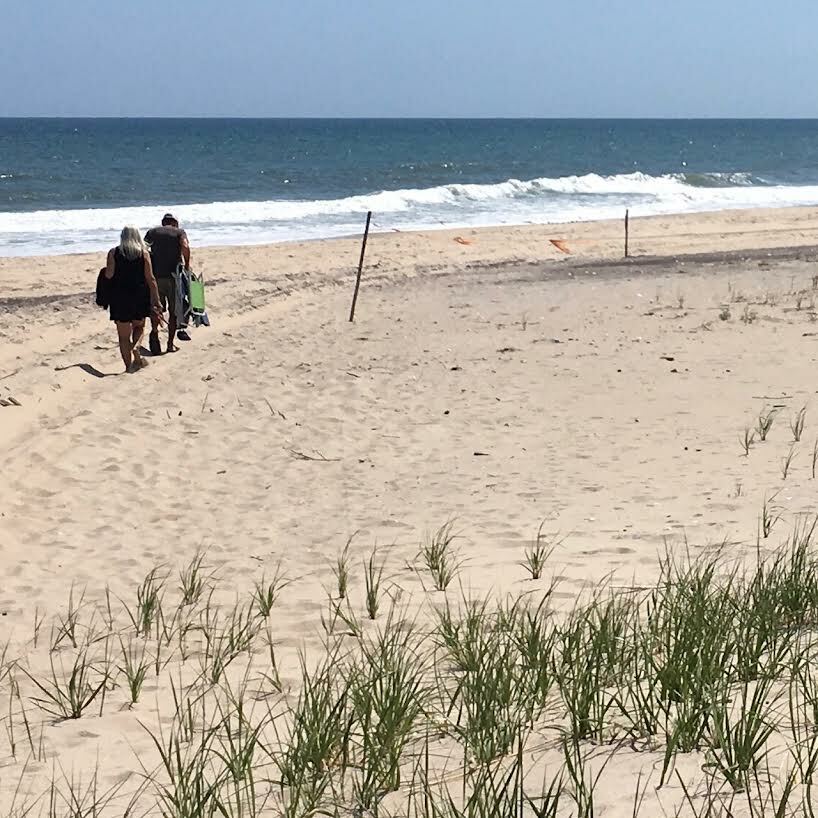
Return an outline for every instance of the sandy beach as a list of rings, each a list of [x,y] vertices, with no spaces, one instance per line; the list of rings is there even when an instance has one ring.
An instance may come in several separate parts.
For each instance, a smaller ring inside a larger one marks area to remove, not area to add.
[[[256,714],[278,714],[287,725],[303,684],[301,658],[310,667],[362,640],[331,628],[337,557],[349,541],[349,606],[371,636],[389,620],[390,606],[427,631],[446,600],[544,598],[559,615],[603,585],[644,588],[657,581],[665,550],[699,555],[723,545],[732,560],[755,557],[764,499],[775,505],[777,521],[764,547],[783,543],[800,517],[814,512],[818,327],[818,209],[792,208],[631,219],[630,259],[624,260],[622,222],[372,234],[355,323],[347,320],[361,237],[263,246],[200,249],[191,235],[193,266],[205,273],[211,328],[196,328],[179,353],[154,359],[145,371],[121,376],[114,329],[91,295],[102,254],[0,260],[0,554],[0,715],[0,814],[48,814],[50,792],[61,805],[71,789],[87,789],[96,769],[99,791],[114,791],[102,814],[122,815],[133,797],[136,814],[158,814],[156,783],[145,778],[161,763],[151,732],[174,730],[174,697],[200,690],[202,670],[213,654],[201,620],[222,627],[252,596],[256,584],[284,577],[274,607],[209,693],[195,693],[198,704],[246,684]],[[588,743],[598,779],[596,815],[631,817],[635,792],[646,785],[643,815],[691,815],[683,784],[700,794],[704,751],[677,757],[678,776],[658,788],[663,748],[617,741]],[[83,654],[102,688],[79,719],[61,719],[41,686],[69,672]],[[421,544],[451,520],[460,570],[445,592],[435,590],[419,554]],[[562,759],[550,718],[536,724],[525,749],[535,790]],[[164,580],[164,616],[151,621],[147,640],[132,619],[139,587],[154,567]],[[404,815],[426,730],[413,736],[399,785],[383,801],[381,814]],[[434,771],[457,782],[464,753],[439,719],[432,754]],[[187,604],[179,574],[199,553],[216,589]],[[364,565],[374,550],[383,566],[381,608],[373,623],[367,619]],[[532,580],[523,562],[541,526],[551,550],[542,579]],[[131,706],[124,657],[136,651],[147,665],[140,701]],[[776,418],[766,439],[741,440],[773,408]],[[282,815],[277,788],[258,781],[256,789],[275,793],[257,814]],[[806,406],[803,432],[791,429]],[[577,814],[567,798],[558,815]]]

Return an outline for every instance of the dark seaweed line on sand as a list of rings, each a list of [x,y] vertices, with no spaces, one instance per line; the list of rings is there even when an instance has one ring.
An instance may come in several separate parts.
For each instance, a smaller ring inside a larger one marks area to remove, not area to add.
[[[747,249],[743,250],[665,255],[646,255],[617,259],[574,258],[555,261],[540,261],[511,258],[497,261],[473,262],[465,265],[465,272],[519,272],[520,267],[528,267],[541,273],[552,273],[554,278],[568,278],[578,272],[584,273],[590,270],[626,275],[630,272],[647,268],[651,272],[665,272],[685,264],[708,265],[732,265],[750,262],[770,262],[793,261],[818,262],[818,245],[803,245],[795,247]],[[85,291],[25,296],[0,297],[0,310],[8,312],[40,306],[80,306],[93,303],[93,291]],[[276,293],[282,295],[324,285],[335,286],[345,283],[351,274],[337,272],[323,280],[308,274],[299,280],[288,280],[289,287]],[[418,272],[425,277],[437,278],[463,275],[464,268],[452,263],[452,266],[427,266],[418,268]],[[377,286],[401,284],[400,279],[373,271],[364,275],[364,281]],[[207,281],[211,287],[229,280],[223,278]],[[256,279],[273,282],[275,277]]]

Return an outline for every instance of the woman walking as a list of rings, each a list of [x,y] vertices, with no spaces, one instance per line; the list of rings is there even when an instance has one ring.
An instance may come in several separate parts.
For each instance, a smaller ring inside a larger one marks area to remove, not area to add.
[[[140,354],[140,345],[144,332],[145,320],[153,312],[161,314],[161,310],[157,285],[151,266],[150,253],[136,227],[126,225],[121,232],[119,245],[108,252],[105,276],[108,281],[107,291],[110,310],[110,318],[116,324],[120,349],[126,372],[134,372],[146,365]]]

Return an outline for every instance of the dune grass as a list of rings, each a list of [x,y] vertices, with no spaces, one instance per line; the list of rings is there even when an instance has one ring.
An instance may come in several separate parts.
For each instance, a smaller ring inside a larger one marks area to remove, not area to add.
[[[454,524],[451,520],[431,535],[428,535],[421,548],[421,557],[426,568],[433,580],[433,586],[436,591],[445,591],[459,572],[462,562],[454,548],[453,544],[457,536],[453,529]]]
[[[778,411],[774,408],[769,409],[765,408],[759,414],[756,428],[758,432],[759,439],[763,442],[767,437],[773,426],[777,412]]]
[[[790,421],[790,429],[792,433],[794,442],[800,442],[805,426],[807,406],[803,406]]]
[[[249,595],[229,605],[197,556],[181,572],[178,588],[167,588],[164,571],[152,570],[137,590],[135,607],[102,612],[110,632],[88,629],[94,612],[78,593],[55,621],[62,635],[45,672],[11,659],[3,684],[10,687],[5,732],[12,758],[43,758],[49,723],[104,713],[106,696],[144,722],[153,751],[140,756],[143,784],[128,793],[142,811],[180,818],[199,816],[324,815],[562,817],[599,815],[601,790],[628,785],[634,815],[644,810],[654,790],[676,795],[676,815],[812,815],[813,779],[818,771],[818,558],[814,549],[818,519],[797,517],[781,546],[767,547],[773,526],[783,518],[773,495],[765,498],[756,554],[739,560],[724,549],[666,551],[658,561],[659,579],[649,587],[602,585],[568,609],[557,605],[552,585],[534,587],[520,578],[520,593],[500,599],[446,586],[419,608],[384,591],[387,557],[374,549],[365,560],[360,600],[328,592],[334,625],[326,619],[324,646],[301,654],[298,678],[282,677],[276,653],[274,603],[284,581],[281,573],[255,583]],[[61,781],[48,798],[60,815],[71,800],[100,806],[84,814],[122,814],[124,794]],[[154,723],[143,689],[151,669],[172,696],[172,709]],[[639,750],[651,752],[651,772],[627,782],[610,781],[620,759]],[[451,544],[446,526],[426,541],[439,558]],[[690,758],[700,777],[689,778]]]
[[[346,599],[349,590],[350,570],[350,562],[349,551],[353,538],[351,536],[342,550],[338,555],[335,562],[332,567],[336,582],[337,594],[338,598],[342,600]]]
[[[555,544],[549,541],[548,537],[543,533],[544,523],[541,523],[535,539],[533,543],[525,549],[524,558],[521,564],[526,570],[532,580],[537,580],[541,579],[544,567],[554,550]]]

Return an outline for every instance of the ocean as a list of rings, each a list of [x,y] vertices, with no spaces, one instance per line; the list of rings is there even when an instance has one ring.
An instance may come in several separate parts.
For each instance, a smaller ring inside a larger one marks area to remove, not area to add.
[[[250,244],[359,234],[369,208],[377,231],[577,221],[622,216],[627,207],[634,216],[724,209],[818,204],[818,120],[549,120],[35,119],[0,119],[0,256],[100,251],[115,244],[122,225],[153,226],[167,209],[175,212],[194,245]]]

